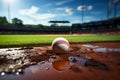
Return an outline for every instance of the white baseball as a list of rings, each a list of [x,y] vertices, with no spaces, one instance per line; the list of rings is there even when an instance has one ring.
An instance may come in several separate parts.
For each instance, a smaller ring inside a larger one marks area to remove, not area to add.
[[[69,52],[69,48],[70,46],[68,40],[67,40],[64,38],[56,38],[52,43],[52,49],[54,53],[59,54],[64,54]]]

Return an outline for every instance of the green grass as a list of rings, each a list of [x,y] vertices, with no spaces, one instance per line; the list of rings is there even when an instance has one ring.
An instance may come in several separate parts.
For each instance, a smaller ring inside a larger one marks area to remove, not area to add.
[[[9,47],[22,46],[41,45],[51,44],[54,39],[58,37],[63,37],[67,39],[70,43],[78,43],[93,42],[104,42],[109,41],[107,42],[114,41],[120,41],[120,35],[67,35],[69,36],[65,35],[52,35],[54,36],[48,35],[0,35],[0,47]]]

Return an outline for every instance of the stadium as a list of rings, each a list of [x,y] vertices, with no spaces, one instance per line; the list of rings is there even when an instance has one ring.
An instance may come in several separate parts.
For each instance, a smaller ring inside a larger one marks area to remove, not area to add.
[[[92,0],[88,1],[84,0],[0,0],[0,58],[0,80],[120,80],[119,73],[120,75],[120,17],[120,0]]]
[[[0,30],[0,34],[10,34],[8,33],[13,34],[84,34],[88,33],[93,34],[112,33],[119,34],[120,32],[120,17],[116,17],[118,18],[112,18],[108,20],[95,21],[91,22],[87,22],[82,24],[78,23],[75,23],[70,26],[57,27],[53,25],[51,26],[46,27],[42,28],[31,27],[27,26],[28,27],[24,26],[21,26],[17,25],[13,26],[9,26],[1,25]],[[64,23],[64,25],[66,21],[54,21],[54,24],[57,23]]]

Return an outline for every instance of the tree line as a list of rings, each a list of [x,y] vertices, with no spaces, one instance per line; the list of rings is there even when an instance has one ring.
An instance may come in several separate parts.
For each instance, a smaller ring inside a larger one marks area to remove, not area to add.
[[[26,24],[28,25],[23,24],[23,21],[22,20],[17,18],[13,18],[11,23],[6,20],[8,19],[4,16],[0,16],[0,25],[4,25],[8,26],[12,25],[13,26],[22,26],[27,27],[25,26],[32,27],[36,28],[34,27],[39,28],[44,28],[51,27],[58,28],[63,27],[61,28],[70,27],[66,25],[59,25],[54,23],[50,25],[52,26],[47,26],[40,24],[36,25]]]
[[[31,24],[25,25],[24,25],[22,20],[17,18],[13,18],[11,23],[6,20],[8,19],[4,16],[0,16],[0,25],[4,25],[8,26],[12,25],[13,26],[29,26]],[[37,24],[39,25],[36,25],[36,27],[40,28],[44,28],[45,26],[41,24]],[[34,25],[34,27],[35,27],[35,26]]]
[[[5,16],[1,17],[0,15],[0,25],[16,25],[23,26],[23,21],[21,19],[15,18],[12,19],[12,23],[10,23],[8,22],[6,17]]]

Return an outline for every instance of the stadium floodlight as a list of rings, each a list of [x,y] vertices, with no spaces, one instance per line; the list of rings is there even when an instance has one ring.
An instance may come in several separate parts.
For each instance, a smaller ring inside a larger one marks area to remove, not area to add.
[[[11,22],[11,18],[9,17],[11,17],[10,12],[10,1],[8,0],[8,14],[9,22]]]
[[[84,20],[84,7],[83,7],[82,11],[82,24]],[[83,5],[84,6],[84,0],[82,0],[82,7]]]
[[[111,14],[111,10],[112,0],[108,0],[107,7],[107,18],[108,20]]]
[[[114,4],[114,17],[118,16],[117,15],[117,11],[118,3],[119,0],[113,0]]]
[[[8,19],[10,23],[11,21],[11,13],[10,8],[10,4],[14,4],[16,0],[4,0],[4,3],[8,5]]]
[[[7,3],[12,4],[13,4],[18,0],[3,0],[5,1],[3,2],[9,4]]]

